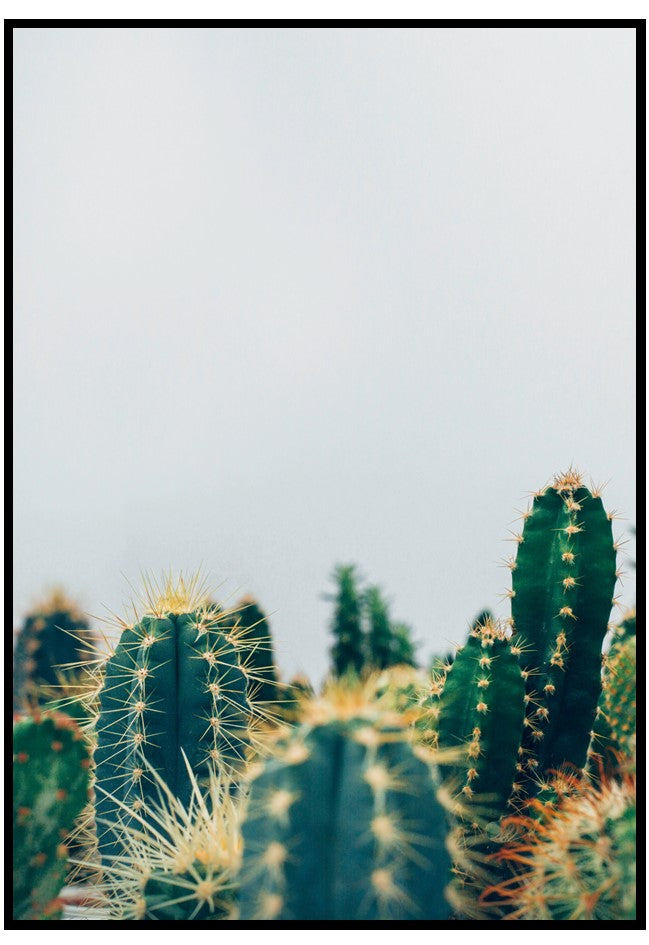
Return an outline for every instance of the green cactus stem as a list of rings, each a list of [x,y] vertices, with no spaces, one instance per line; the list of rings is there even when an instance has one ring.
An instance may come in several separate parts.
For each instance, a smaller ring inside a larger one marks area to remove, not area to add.
[[[603,687],[599,702],[588,754],[588,771],[595,780],[605,774],[612,778],[616,772],[630,770],[635,767],[636,745],[636,636],[619,637],[608,655],[603,681]]]
[[[599,494],[585,488],[579,475],[571,470],[557,477],[552,486],[537,492],[526,515],[515,561],[511,562],[513,582],[511,594],[514,641],[520,650],[528,700],[522,744],[521,797],[533,795],[545,773],[568,763],[579,769],[584,764],[600,691],[601,650],[610,615],[616,578],[616,549],[612,538],[611,516],[606,513]]]
[[[444,895],[450,862],[445,848],[446,816],[437,798],[431,767],[413,752],[407,730],[397,714],[384,716],[363,687],[346,679],[304,709],[303,724],[292,731],[278,746],[276,757],[267,763],[252,785],[247,816],[243,826],[244,846],[240,901],[242,919],[302,921],[336,920],[359,921],[445,919],[450,911]]]
[[[37,711],[33,716],[20,718],[13,728],[13,869],[13,919],[33,920],[59,918],[61,909],[57,897],[65,880],[68,858],[67,840],[88,797],[90,770],[90,749],[81,731],[73,720],[60,713]]]
[[[97,726],[97,746],[94,754],[96,781],[103,790],[97,800],[97,817],[106,825],[99,837],[99,847],[105,864],[120,853],[118,817],[122,825],[129,819],[115,805],[115,800],[130,807],[132,813],[145,818],[148,807],[159,799],[159,789],[150,772],[155,772],[182,803],[187,804],[191,795],[191,782],[182,755],[183,751],[200,782],[219,772],[235,779],[244,770],[253,735],[257,709],[248,696],[249,684],[246,667],[250,650],[239,628],[233,629],[220,609],[206,606],[192,582],[187,583],[181,578],[177,584],[170,578],[162,589],[148,595],[145,614],[124,629],[115,650],[105,665]]]

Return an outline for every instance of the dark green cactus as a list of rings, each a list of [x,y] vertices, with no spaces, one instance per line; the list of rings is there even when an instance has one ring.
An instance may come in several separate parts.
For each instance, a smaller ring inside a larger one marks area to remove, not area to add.
[[[416,651],[416,646],[412,640],[412,633],[411,629],[407,624],[401,623],[395,623],[392,627],[393,640],[392,643],[393,648],[392,655],[393,665],[405,665],[415,667],[417,666]]]
[[[55,591],[27,617],[17,636],[14,651],[14,712],[27,711],[29,707],[44,706],[53,696],[61,685],[64,677],[70,683],[81,677],[81,665],[91,660],[95,655],[95,638],[88,624],[71,601],[60,591]]]
[[[611,517],[605,512],[600,495],[585,488],[578,474],[570,471],[536,494],[531,508],[526,514],[516,558],[513,562],[512,614],[516,645],[520,648],[528,701],[522,745],[520,780],[523,796],[533,795],[545,772],[568,763],[579,769],[584,764],[600,691],[601,650],[610,615],[616,578],[616,551],[612,536]]]
[[[221,610],[203,606],[181,581],[179,587],[169,586],[134,625],[125,627],[115,651],[105,665],[97,726],[97,746],[94,754],[97,784],[102,788],[97,800],[97,818],[104,828],[99,834],[99,847],[105,862],[120,852],[117,821],[129,822],[121,804],[126,804],[137,816],[146,816],[147,808],[158,799],[159,791],[152,771],[156,773],[182,803],[188,803],[192,785],[182,755],[183,750],[200,783],[219,771],[235,778],[244,768],[252,736],[251,726],[256,706],[249,699],[246,667],[249,650],[240,630],[231,628]]]
[[[606,773],[611,778],[617,771],[627,771],[635,766],[636,740],[636,635],[619,636],[609,652],[603,680],[603,687],[599,702],[588,754],[588,771],[595,780]]]
[[[57,897],[65,881],[68,862],[67,840],[88,797],[90,770],[90,749],[80,729],[73,720],[63,714],[51,712],[44,713],[36,712],[33,716],[21,718],[13,728],[13,895],[13,919],[34,920],[59,917],[61,907]]]
[[[365,658],[364,651],[365,647],[362,620],[362,601],[358,590],[356,571],[353,565],[340,565],[335,568],[333,578],[338,586],[337,594],[333,597],[327,595],[326,599],[335,600],[335,609],[332,626],[332,630],[335,641],[331,651],[334,676],[340,677],[349,672],[359,675],[364,666]]]
[[[260,706],[266,706],[268,712],[272,715],[278,696],[278,679],[274,661],[272,638],[268,619],[253,597],[244,597],[237,603],[235,616],[248,649],[246,668],[250,684],[250,696]]]
[[[304,921],[332,920],[359,921],[445,919],[450,911],[444,896],[450,862],[445,848],[446,816],[436,797],[436,790],[430,766],[415,755],[397,715],[382,720],[375,704],[349,685],[330,689],[325,699],[316,700],[305,711],[305,723],[292,732],[252,785],[247,818],[243,826],[244,856],[240,902],[242,919]]]
[[[525,714],[525,682],[522,676],[518,650],[495,620],[490,621],[471,630],[467,644],[459,649],[439,696],[439,712],[436,725],[437,747],[442,750],[455,749],[459,752],[458,762],[450,765],[445,781],[451,786],[461,804],[461,810],[470,814],[474,797],[478,798],[480,808],[489,812],[488,820],[497,822],[509,812],[508,801],[516,787],[516,770]]]
[[[372,586],[365,591],[364,601],[368,617],[367,650],[367,665],[373,669],[382,670],[394,664],[394,656],[393,635],[387,603],[384,599],[378,587]]]

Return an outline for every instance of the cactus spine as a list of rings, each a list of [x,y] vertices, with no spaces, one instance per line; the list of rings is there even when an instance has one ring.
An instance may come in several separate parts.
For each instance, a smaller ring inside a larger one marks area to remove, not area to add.
[[[94,650],[94,637],[87,623],[75,606],[62,592],[56,590],[27,617],[17,636],[14,654],[14,712],[24,711],[31,706],[43,706],[49,700],[44,690],[59,688],[66,669],[69,683],[79,674],[80,665],[91,658]]]
[[[517,874],[485,894],[500,899],[510,910],[505,918],[509,920],[568,921],[624,921],[634,919],[636,914],[636,842],[636,801],[634,780],[628,778],[622,783],[608,782],[598,786],[584,786],[565,797],[557,807],[544,806],[532,801],[535,816],[514,817],[510,819],[523,840],[503,848],[500,859],[516,868]]]
[[[349,686],[331,687],[325,697],[304,708],[305,722],[291,733],[252,784],[248,814],[243,826],[244,858],[240,904],[242,919],[378,921],[384,919],[444,919],[449,912],[444,895],[450,862],[444,846],[446,824],[429,765],[414,754],[401,718],[395,715],[382,718],[376,703]]]
[[[616,578],[616,552],[612,536],[611,517],[605,512],[600,495],[585,488],[578,474],[571,471],[556,478],[552,486],[537,493],[526,516],[516,558],[513,563],[512,614],[515,638],[520,649],[528,699],[522,746],[522,793],[532,795],[545,772],[566,762],[580,769],[584,763],[600,690],[601,645],[607,629]]]
[[[147,601],[147,612],[131,626],[125,626],[115,652],[106,663],[101,690],[95,756],[95,775],[100,791],[97,800],[97,821],[104,829],[99,831],[99,848],[106,863],[120,853],[119,835],[130,820],[124,805],[140,817],[146,817],[147,808],[160,797],[154,771],[184,805],[191,797],[191,780],[182,756],[183,750],[200,783],[220,772],[235,777],[243,770],[251,741],[254,706],[249,700],[247,666],[249,651],[240,631],[226,624],[229,616],[200,602],[205,599],[191,582],[187,585],[181,577],[177,585],[170,578],[161,592],[156,588]]]
[[[104,871],[104,901],[100,904],[114,920],[221,921],[237,918],[236,895],[242,852],[240,828],[241,799],[229,789],[227,781],[212,777],[206,788],[200,788],[191,769],[187,764],[188,777],[193,788],[188,805],[183,805],[160,779],[156,779],[159,787],[159,801],[150,808],[147,820],[135,816],[121,834],[122,852]]]
[[[68,856],[66,841],[88,797],[90,758],[89,747],[76,723],[68,717],[55,712],[37,713],[30,717],[22,718],[15,724],[13,732],[13,809],[14,855],[13,865],[14,919],[32,919],[57,918],[61,909],[56,899],[65,880]]]
[[[603,680],[603,687],[599,702],[589,750],[588,771],[595,779],[605,772],[611,777],[619,768],[627,769],[635,764],[636,744],[636,637],[630,635],[624,638],[619,638],[609,653]]]

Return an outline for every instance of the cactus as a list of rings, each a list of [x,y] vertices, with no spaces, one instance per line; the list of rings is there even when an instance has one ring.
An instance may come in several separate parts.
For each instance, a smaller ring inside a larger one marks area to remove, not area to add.
[[[335,610],[332,627],[335,642],[331,650],[334,676],[340,677],[349,672],[360,674],[365,661],[364,652],[364,637],[362,623],[361,601],[357,587],[357,577],[354,565],[338,565],[334,572],[333,579],[338,583],[338,592],[333,599],[329,594],[325,598],[335,600]]]
[[[584,784],[564,798],[558,806],[541,806],[537,800],[530,802],[535,816],[513,816],[510,821],[523,839],[503,848],[498,858],[517,870],[516,874],[494,888],[485,891],[485,897],[498,898],[508,909],[506,920],[559,921],[628,921],[636,918],[635,866],[636,806],[635,781],[628,777],[621,783],[613,781],[597,786]]]
[[[609,651],[597,713],[588,754],[588,771],[595,780],[606,772],[610,778],[618,769],[627,770],[635,764],[636,742],[636,639],[634,635],[618,637],[615,646]]]
[[[277,673],[274,663],[272,640],[268,619],[252,597],[243,597],[236,606],[236,619],[241,628],[241,635],[249,648],[249,656],[246,667],[250,684],[249,694],[256,703],[267,706],[271,711],[278,698],[277,686],[278,682]]]
[[[407,624],[401,623],[396,623],[392,625],[393,643],[393,665],[404,665],[414,667],[418,666],[415,653],[416,646],[412,641],[412,633],[411,629]]]
[[[443,894],[450,862],[444,844],[446,817],[437,797],[431,767],[413,752],[402,717],[392,714],[385,715],[360,683],[347,677],[304,708],[304,722],[279,743],[275,759],[268,762],[252,784],[247,817],[243,825],[244,847],[240,902],[242,919],[304,921],[332,920],[359,921],[442,919],[450,913]]]
[[[436,744],[441,749],[460,749],[459,763],[451,765],[445,781],[453,786],[463,810],[471,810],[471,801],[477,797],[481,806],[489,809],[491,821],[497,821],[508,812],[508,802],[512,792],[517,790],[516,771],[525,711],[525,682],[521,673],[518,648],[514,646],[501,626],[493,619],[472,629],[466,645],[458,650],[439,696],[439,712],[436,725]]]
[[[236,778],[243,770],[253,736],[253,723],[258,719],[257,708],[247,695],[249,650],[239,629],[228,626],[229,615],[202,603],[206,598],[195,581],[187,582],[181,577],[176,585],[170,576],[163,587],[149,586],[145,603],[146,612],[131,625],[125,625],[115,651],[106,664],[99,698],[100,708],[97,724],[97,746],[94,754],[96,781],[103,790],[97,798],[97,817],[105,827],[99,835],[99,848],[105,864],[120,853],[119,833],[129,818],[115,802],[128,805],[133,813],[145,818],[149,804],[155,801],[158,792],[150,771],[156,772],[182,804],[190,802],[191,782],[181,756],[183,750],[200,783],[219,771]]]
[[[611,515],[607,515],[598,492],[586,490],[579,475],[572,470],[557,477],[552,486],[536,492],[531,509],[526,514],[515,561],[510,562],[513,574],[511,597],[515,641],[520,649],[528,699],[522,746],[521,796],[533,795],[544,773],[567,762],[580,769],[584,764],[600,691],[600,655],[611,609],[616,578],[616,549],[612,538]]]
[[[314,696],[314,689],[308,677],[302,673],[297,673],[288,684],[280,683],[278,687],[280,699],[278,710],[278,715],[286,722],[294,723],[299,720],[302,704]]]
[[[393,636],[387,603],[383,598],[379,588],[374,586],[365,590],[364,601],[368,616],[369,627],[367,635],[367,664],[373,669],[381,671],[394,663],[393,642]]]
[[[14,857],[13,861],[14,919],[33,920],[59,917],[61,908],[57,896],[65,880],[68,857],[66,841],[88,797],[90,770],[90,751],[81,731],[70,717],[54,712],[36,712],[33,716],[21,718],[13,728],[13,827]]]
[[[476,903],[485,883],[493,883],[498,876],[497,867],[492,866],[489,859],[497,850],[501,837],[500,820],[509,813],[510,797],[519,789],[516,780],[525,709],[525,683],[521,672],[518,649],[512,645],[503,626],[491,617],[482,625],[474,623],[465,646],[459,648],[444,681],[427,699],[423,718],[427,723],[426,739],[440,750],[440,761],[446,756],[444,784],[455,823],[450,839],[454,875],[451,893],[455,907],[464,917],[481,918],[481,911],[476,909]]]
[[[14,712],[20,712],[36,706],[43,707],[48,700],[47,689],[55,690],[62,684],[62,670],[69,669],[68,680],[72,682],[79,673],[79,667],[94,655],[95,639],[88,625],[75,606],[60,590],[56,590],[29,615],[17,635],[14,653]]]
[[[98,909],[116,920],[199,921],[223,921],[237,918],[236,895],[242,852],[240,825],[241,800],[229,788],[228,783],[212,775],[206,788],[201,788],[185,757],[187,775],[192,787],[189,803],[184,806],[160,778],[153,774],[158,790],[158,800],[150,806],[147,821],[138,816],[131,817],[127,808],[112,798],[127,816],[121,823],[122,855],[105,868]]]

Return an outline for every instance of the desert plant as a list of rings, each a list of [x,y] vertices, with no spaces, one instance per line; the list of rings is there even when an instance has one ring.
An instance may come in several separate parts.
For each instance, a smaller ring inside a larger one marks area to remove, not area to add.
[[[241,914],[243,919],[305,921],[329,920],[374,921],[385,919],[443,919],[450,913],[444,895],[450,861],[445,848],[446,816],[436,797],[435,770],[413,751],[402,715],[382,712],[366,685],[351,677],[330,686],[324,695],[303,708],[303,722],[278,743],[275,755],[252,783],[247,816],[243,826],[244,860],[241,877]]]
[[[118,644],[104,667],[99,695],[99,712],[96,724],[95,775],[99,790],[96,803],[97,822],[103,825],[98,834],[99,849],[106,864],[121,853],[119,834],[128,817],[124,805],[140,818],[146,818],[149,806],[158,797],[154,771],[183,805],[189,803],[192,786],[183,758],[183,751],[200,784],[219,772],[233,779],[243,771],[254,736],[254,723],[264,716],[248,696],[250,651],[240,628],[233,628],[222,610],[205,605],[206,596],[196,580],[186,582],[182,577],[176,582],[170,577],[159,586],[149,582],[142,615],[123,627]]]
[[[68,849],[66,842],[88,797],[90,770],[90,749],[75,721],[60,713],[36,711],[33,715],[20,718],[13,728],[13,919],[51,919],[60,917],[61,905],[57,897],[64,883],[68,864]]]
[[[13,704],[15,712],[28,712],[30,707],[43,706],[56,695],[57,689],[66,682],[71,686],[82,674],[82,666],[95,657],[96,640],[88,624],[74,603],[58,588],[42,601],[26,618],[16,637],[13,664],[13,676],[14,690]]]
[[[349,672],[360,674],[365,662],[364,647],[364,635],[362,623],[362,602],[358,587],[358,579],[354,565],[339,565],[334,569],[333,579],[337,584],[337,592],[334,596],[326,594],[326,599],[335,601],[335,609],[332,624],[334,643],[331,652],[334,676],[340,677]]]

